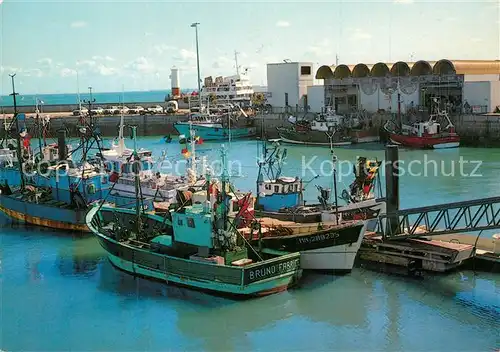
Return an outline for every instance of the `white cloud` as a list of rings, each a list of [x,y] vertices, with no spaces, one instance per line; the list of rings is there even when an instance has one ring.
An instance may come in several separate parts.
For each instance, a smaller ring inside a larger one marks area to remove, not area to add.
[[[413,4],[414,2],[414,0],[393,0],[393,3],[396,4]]]
[[[76,76],[77,72],[76,70],[68,68],[64,68],[60,70],[60,75],[63,77],[67,77]]]
[[[351,36],[351,40],[365,40],[373,38],[371,37],[373,36],[369,33],[363,30],[358,28],[357,30],[356,28]]]
[[[179,54],[178,58],[179,58],[182,60],[191,60],[196,59],[196,52],[185,49],[181,49],[179,52]]]
[[[330,42],[326,37],[322,40],[312,45],[307,48],[307,52],[312,54],[316,56],[320,56],[331,55],[332,51]]]
[[[36,62],[44,66],[52,66],[53,60],[50,58],[44,58],[40,59]]]
[[[71,28],[81,28],[87,26],[87,23],[84,21],[75,21],[70,24]]]
[[[92,59],[94,60],[85,60],[79,61],[75,64],[80,68],[79,71],[92,73],[97,74],[104,76],[108,76],[118,74],[119,70],[117,68],[109,67],[108,64],[101,62],[104,61],[115,61],[110,57],[93,56]]]
[[[212,68],[217,69],[224,69],[228,70],[230,68],[235,66],[234,59],[232,60],[226,56],[219,56],[213,64],[212,63]]]
[[[164,44],[159,44],[157,45],[156,45],[152,48],[159,54],[164,54],[162,53],[169,51],[178,49],[176,47]]]
[[[22,70],[22,75],[26,77],[42,77],[43,75],[43,71],[40,69],[36,68],[34,69],[30,69]]]
[[[276,24],[276,27],[289,27],[290,25],[291,24],[287,21],[280,20],[282,21],[278,21]]]
[[[118,73],[118,70],[115,68],[109,67],[105,65],[101,64],[100,63],[97,67],[97,71],[100,75],[104,76],[108,76],[113,75]]]
[[[153,63],[148,60],[147,58],[143,57],[139,57],[125,65],[125,69],[129,70],[133,72],[137,72],[143,74],[148,74],[153,73],[158,71]]]
[[[92,60],[99,61],[115,61],[115,59],[109,56],[101,56],[95,55],[97,56],[92,56]]]

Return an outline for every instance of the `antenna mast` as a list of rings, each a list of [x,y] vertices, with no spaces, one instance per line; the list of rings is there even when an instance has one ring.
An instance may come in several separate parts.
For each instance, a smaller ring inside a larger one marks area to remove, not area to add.
[[[234,54],[235,60],[236,70],[236,74],[239,75],[239,70],[238,59],[238,55],[239,53],[235,50]]]

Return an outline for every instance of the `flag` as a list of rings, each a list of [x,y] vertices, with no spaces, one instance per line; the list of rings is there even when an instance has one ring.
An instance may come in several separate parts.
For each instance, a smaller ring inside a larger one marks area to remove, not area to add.
[[[24,148],[28,148],[30,147],[30,143],[31,137],[30,135],[26,133],[24,137],[23,135],[23,144]]]
[[[189,158],[191,155],[191,154],[188,150],[185,154],[184,152],[183,154],[185,158]]]
[[[183,148],[181,151],[182,154],[190,153],[189,152],[187,148]]]
[[[179,135],[179,140],[181,140],[186,138],[184,134],[180,134],[182,135]]]
[[[201,137],[197,136],[195,139],[195,143],[200,145],[203,144],[203,139]]]

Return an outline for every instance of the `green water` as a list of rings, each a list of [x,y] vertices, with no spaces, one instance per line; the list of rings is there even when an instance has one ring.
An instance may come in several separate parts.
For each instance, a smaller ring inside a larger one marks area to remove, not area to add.
[[[249,301],[235,301],[132,277],[113,268],[105,258],[105,254],[92,236],[76,237],[67,234],[9,225],[4,219],[0,239],[0,282],[1,288],[0,349],[10,351],[137,351],[141,350],[208,351],[324,351],[329,350],[356,351],[491,351],[500,348],[500,277],[496,274],[459,271],[447,275],[429,276],[422,281],[381,274],[357,268],[350,275],[340,276],[312,274],[305,276],[299,288],[283,293]],[[500,150],[459,148],[455,150],[429,151],[400,151],[401,161],[434,160],[448,167],[454,160],[482,160],[478,178],[467,175],[444,176],[430,171],[427,176],[401,176],[401,204],[403,208],[499,195]],[[229,145],[229,160],[240,162],[242,175],[233,179],[239,189],[253,191],[255,187],[257,141],[236,141]],[[300,176],[302,158],[318,157],[312,164],[317,173],[322,161],[330,159],[329,149],[290,146],[283,175]],[[166,145],[158,138],[139,139],[139,146],[152,149],[157,156],[165,149],[170,160],[183,160],[177,143]],[[334,150],[340,160],[355,160],[356,156],[384,158],[384,149],[373,144],[364,150],[354,148]],[[315,184],[331,185],[331,177],[326,175],[313,180],[307,188],[306,200],[315,201],[316,193]],[[208,143],[198,147],[199,156],[217,157],[218,145]],[[338,188],[345,188],[353,179],[352,175],[339,178]],[[472,173],[474,165],[464,168],[464,174]],[[311,179],[314,175],[305,174],[305,180]],[[414,163],[415,173],[419,171],[418,164]]]

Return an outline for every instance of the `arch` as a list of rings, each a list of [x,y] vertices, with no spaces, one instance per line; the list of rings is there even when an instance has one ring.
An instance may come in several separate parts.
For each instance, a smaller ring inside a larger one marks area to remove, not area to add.
[[[317,70],[315,78],[318,79],[332,79],[334,76],[333,72],[330,66],[324,65]]]
[[[336,67],[334,72],[333,74],[335,79],[341,79],[349,77],[351,77],[351,71],[347,65],[341,64]]]
[[[372,67],[371,71],[371,75],[375,77],[383,77],[387,76],[390,72],[389,68],[385,63],[379,62]]]
[[[360,63],[356,65],[355,65],[352,71],[352,77],[357,78],[366,77],[370,75],[370,70],[366,64]]]
[[[434,65],[433,70],[433,74],[438,75],[456,74],[456,70],[454,65],[451,61],[446,59],[444,59],[437,61]]]
[[[431,75],[433,71],[433,69],[429,62],[424,60],[420,60],[415,63],[411,68],[410,73],[411,76],[416,76]]]
[[[410,73],[410,68],[408,64],[405,62],[399,61],[392,65],[392,66],[390,71],[393,76],[408,76]]]

